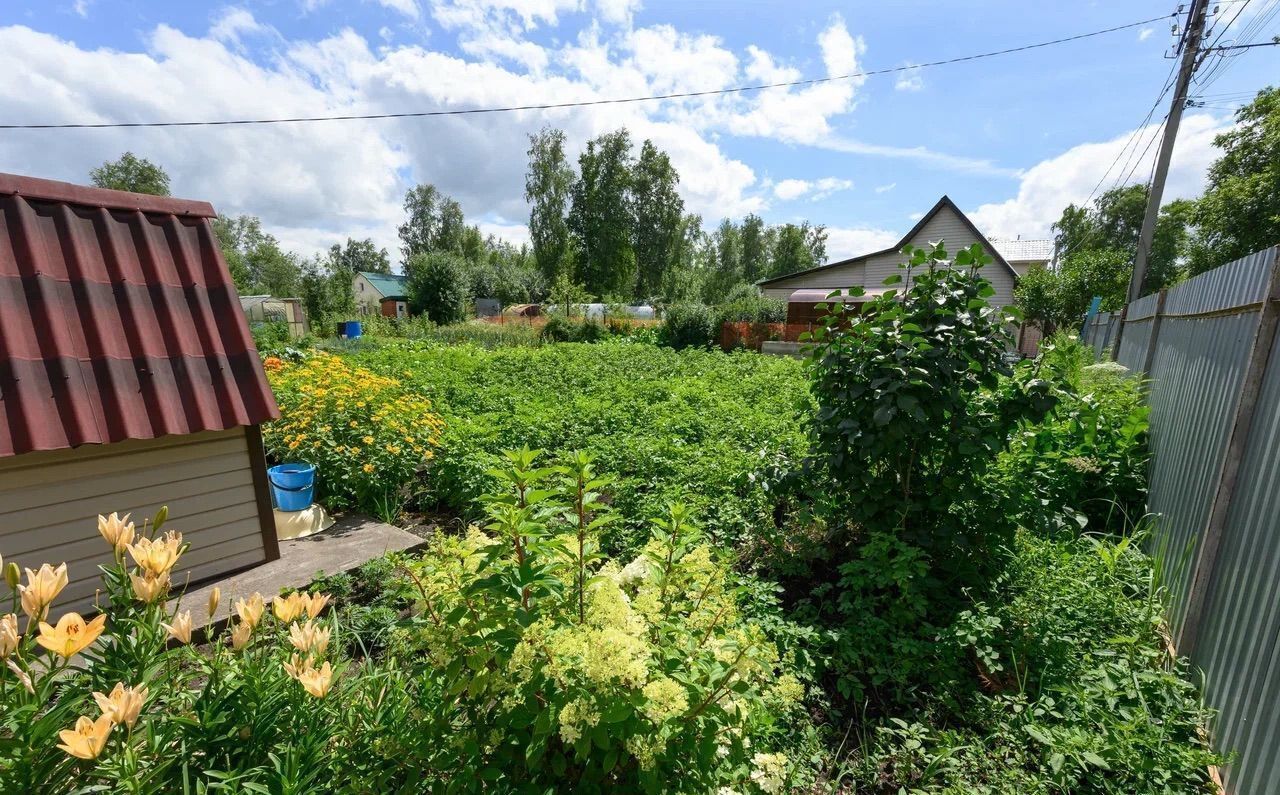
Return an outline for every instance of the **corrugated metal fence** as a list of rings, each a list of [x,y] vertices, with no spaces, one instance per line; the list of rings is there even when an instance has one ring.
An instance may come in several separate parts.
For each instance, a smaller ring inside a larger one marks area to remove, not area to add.
[[[1129,305],[1124,313],[1103,313],[1086,325],[1084,338],[1099,354],[1118,343],[1115,359],[1150,378],[1151,433],[1150,510],[1159,515],[1154,545],[1171,598],[1171,621],[1180,649],[1203,671],[1205,700],[1220,713],[1213,729],[1216,747],[1240,754],[1223,775],[1228,793],[1247,795],[1280,792],[1280,364],[1277,318],[1280,313],[1280,246],[1228,264]]]

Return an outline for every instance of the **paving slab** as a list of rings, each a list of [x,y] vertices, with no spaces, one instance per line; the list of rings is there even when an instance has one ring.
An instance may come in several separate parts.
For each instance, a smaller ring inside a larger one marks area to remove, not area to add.
[[[170,601],[168,606],[172,610],[180,600],[183,608],[191,611],[194,627],[200,628],[227,620],[236,599],[258,592],[268,599],[286,589],[298,589],[310,584],[320,571],[328,575],[349,571],[388,552],[409,550],[426,544],[421,536],[358,514],[348,514],[341,518],[330,528],[306,537],[280,541],[280,558],[194,589]],[[221,589],[221,600],[215,614],[210,616],[207,610],[208,596],[215,586]]]

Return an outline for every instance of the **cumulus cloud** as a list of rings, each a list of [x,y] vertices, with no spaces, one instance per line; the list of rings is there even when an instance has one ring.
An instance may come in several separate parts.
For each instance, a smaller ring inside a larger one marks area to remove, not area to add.
[[[773,185],[773,192],[776,197],[784,201],[794,200],[807,195],[811,201],[818,201],[836,192],[850,189],[854,186],[851,180],[832,177],[827,177],[812,181],[797,179],[785,179]]]
[[[218,12],[203,35],[162,25],[144,32],[137,48],[95,49],[20,25],[0,30],[0,117],[37,122],[104,122],[338,115],[583,101],[794,80],[807,74],[794,61],[753,45],[732,47],[718,37],[681,30],[671,25],[633,26],[641,5],[633,0],[372,0],[416,21],[427,14],[440,37],[427,44],[396,45],[384,31],[371,39],[347,28],[316,40],[289,40],[238,5]],[[767,210],[767,198],[780,198],[779,185],[763,182],[748,164],[727,152],[726,139],[747,137],[873,157],[903,158],[961,173],[1011,173],[988,160],[953,156],[921,147],[872,145],[841,136],[839,119],[855,110],[864,77],[817,85],[659,102],[468,116],[230,127],[70,130],[56,133],[14,132],[0,139],[0,169],[81,182],[91,168],[128,150],[165,166],[178,194],[209,199],[221,212],[257,214],[280,240],[308,254],[349,236],[370,237],[394,253],[404,191],[415,182],[430,182],[459,200],[469,220],[519,240],[528,211],[522,196],[528,135],[547,124],[565,129],[572,160],[591,137],[626,125],[637,142],[649,138],[668,153],[681,175],[680,191],[689,209],[711,220]],[[867,45],[836,15],[829,18],[814,39],[822,68],[831,77],[857,72]],[[587,17],[576,36],[546,44],[529,33],[561,23],[571,14]],[[814,200],[849,187],[848,180],[830,177],[805,182],[802,195]],[[334,5],[326,0],[296,0],[303,12]],[[854,229],[850,243],[879,230]]]
[[[1050,236],[1050,227],[1068,204],[1084,202],[1131,137],[1132,130],[1105,142],[1081,144],[1027,169],[1020,179],[1017,196],[1001,202],[984,204],[967,214],[988,236],[1042,238]],[[1212,144],[1214,137],[1231,126],[1231,121],[1200,113],[1184,116],[1173,155],[1163,201],[1195,197],[1202,194],[1206,170],[1218,154]],[[1154,152],[1154,145],[1147,160],[1133,169],[1133,175],[1126,184],[1145,181]],[[1142,144],[1157,131],[1154,125],[1140,131],[1137,141]],[[1102,192],[1120,177],[1117,166],[1098,192]]]
[[[885,249],[894,245],[901,239],[901,233],[872,227],[830,227],[826,227],[828,260],[832,262]]]
[[[908,62],[906,70],[899,72],[894,84],[895,90],[901,91],[916,92],[921,90],[924,86],[923,78],[920,67]]]
[[[1148,27],[1140,29],[1138,36],[1138,41],[1144,41],[1148,39],[1154,32],[1153,28]]]

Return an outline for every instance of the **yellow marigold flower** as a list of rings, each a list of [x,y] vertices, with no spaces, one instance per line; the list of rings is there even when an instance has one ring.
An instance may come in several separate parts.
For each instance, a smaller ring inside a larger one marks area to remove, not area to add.
[[[114,724],[108,716],[102,715],[95,722],[84,716],[79,717],[74,728],[60,731],[59,736],[62,742],[57,746],[69,755],[86,760],[94,760],[101,754]]]
[[[215,586],[209,594],[207,605],[207,615],[212,619],[219,605],[221,595],[220,588]]]
[[[98,514],[98,530],[100,534],[113,548],[117,554],[122,553],[127,545],[131,543],[135,536],[135,524],[129,521],[130,513],[120,517],[114,512],[108,517]]]
[[[122,724],[131,729],[136,722],[148,695],[148,690],[146,686],[132,687],[127,687],[122,683],[117,683],[109,695],[94,691],[93,697],[104,715],[116,724]]]
[[[247,646],[251,638],[253,627],[251,624],[241,621],[234,626],[231,632],[230,641],[233,649],[238,651]]]
[[[362,468],[363,472],[367,474],[372,474],[375,470],[375,466],[371,463],[365,463]]]
[[[300,442],[296,440],[291,442],[288,444],[289,449],[295,449],[299,446]]]
[[[161,622],[161,626],[174,638],[184,644],[189,644],[191,640],[191,636],[193,628],[193,623],[190,611],[183,611],[185,612],[175,614],[172,625]]]
[[[272,610],[277,619],[286,624],[297,620],[305,608],[304,596],[299,592],[295,592],[286,597],[275,597],[272,601]]]
[[[358,447],[349,447],[349,453],[354,457],[359,456],[362,451],[362,449]]]
[[[141,576],[134,574],[130,574],[132,588],[136,598],[145,603],[151,603],[166,593],[170,585],[170,575],[166,573],[159,577]]]
[[[18,630],[18,620],[15,614],[11,613],[0,617],[0,659],[6,659],[17,649],[20,639],[20,634]]]
[[[331,632],[328,628],[321,628],[309,620],[303,624],[294,623],[290,628],[290,643],[301,652],[313,654],[317,656],[323,655],[329,643]]]
[[[88,623],[77,613],[71,612],[62,616],[55,627],[44,622],[40,622],[37,643],[49,650],[65,658],[69,658],[77,654],[95,641],[105,629],[106,615],[102,614]]]
[[[162,539],[139,538],[136,543],[129,545],[127,548],[136,565],[142,569],[151,577],[159,577],[169,572],[173,567],[182,553],[182,534],[169,530]]]
[[[349,424],[350,427],[354,429],[359,427],[357,422],[353,420]]]
[[[297,678],[307,692],[317,698],[324,698],[329,691],[332,683],[332,667],[327,661],[318,669],[310,667],[303,670]]]
[[[313,619],[319,616],[322,611],[328,604],[332,597],[327,594],[320,593],[308,595],[305,609],[309,617]]]
[[[248,626],[250,630],[254,629],[259,623],[265,608],[264,598],[260,593],[256,592],[250,596],[248,600],[238,599],[235,605],[235,611],[243,623]]]
[[[48,608],[68,583],[67,566],[64,562],[55,569],[48,564],[43,564],[38,572],[26,569],[27,584],[18,586],[21,604],[27,615],[34,620],[44,619]]]
[[[365,435],[367,436],[362,437],[362,442],[367,445],[372,445],[375,441],[374,437],[370,435]]]

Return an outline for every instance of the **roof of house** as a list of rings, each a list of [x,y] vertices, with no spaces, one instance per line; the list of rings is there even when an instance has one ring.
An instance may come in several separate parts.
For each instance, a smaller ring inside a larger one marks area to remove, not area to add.
[[[251,425],[280,416],[210,222],[215,214],[209,203],[127,193],[0,173],[0,456]]]
[[[996,250],[1009,262],[1044,262],[1052,259],[1054,250],[1054,241],[1050,240],[996,239],[992,238],[988,240]]]
[[[757,282],[757,285],[762,286],[804,275],[846,265],[852,264],[878,256],[897,253],[920,232],[931,219],[944,209],[951,209],[979,241],[985,242],[992,253],[997,265],[1006,268],[1016,281],[1019,277],[1002,254],[959,208],[948,196],[944,195],[939,200],[896,244],[887,248],[808,269],[779,276]]]
[[[360,271],[359,274],[365,277],[384,298],[403,298],[407,296],[407,278],[400,274],[388,274]]]

